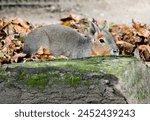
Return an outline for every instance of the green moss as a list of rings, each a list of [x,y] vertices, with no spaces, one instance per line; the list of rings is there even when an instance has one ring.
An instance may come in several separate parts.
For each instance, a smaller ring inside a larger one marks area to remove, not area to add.
[[[142,100],[148,97],[148,93],[146,89],[143,87],[137,90],[137,96],[136,94],[137,98],[137,99]]]
[[[77,59],[72,60],[68,60],[67,62],[60,63],[62,62],[56,63],[52,66],[55,66],[61,68],[66,68],[71,70],[75,70],[81,72],[81,73],[86,72],[100,71],[99,70],[99,66],[98,68],[97,64],[101,63],[101,58],[95,57],[93,58],[89,58],[81,59],[75,60]]]
[[[80,84],[81,82],[81,78],[79,74],[66,73],[65,75],[64,73],[64,79],[65,83],[69,85],[74,87]]]
[[[34,88],[35,87],[36,88],[40,88],[41,89],[45,88],[48,82],[48,75],[46,74],[37,74],[39,75],[36,74],[34,75],[33,75],[27,80],[25,82],[26,85]]]
[[[0,72],[0,80],[4,80],[5,78],[5,81],[8,76],[7,73],[3,72]]]
[[[30,87],[33,88],[38,88],[42,89],[46,88],[47,85],[50,89],[51,86],[56,84],[57,85],[68,85],[74,87],[75,87],[81,84],[81,83],[88,86],[91,82],[88,80],[86,80],[82,79],[81,75],[79,73],[75,72],[74,73],[72,72],[64,72],[56,71],[58,72],[54,71],[52,71],[42,74],[36,74],[32,75],[30,74],[26,74],[26,78],[27,76],[28,78],[29,79],[25,80],[25,84]],[[24,77],[24,74],[22,74],[21,73],[20,78]]]
[[[147,96],[148,98],[148,92],[145,88],[144,86],[144,82],[141,80],[143,80],[143,76],[142,73],[141,73],[137,71],[136,75],[134,77],[132,82],[131,83],[132,88],[136,90],[135,97],[140,100],[142,100],[146,98]]]
[[[80,59],[76,59],[70,60],[72,59],[67,60],[63,59],[55,59],[43,61],[31,62],[10,65],[11,68],[13,68],[17,66],[20,66],[33,68],[37,68],[42,67],[40,68],[51,67],[55,67],[61,69],[67,69],[74,70],[78,71],[82,73],[91,72],[98,72],[109,73],[114,74],[118,76],[118,73],[122,73],[122,68],[123,68],[129,64],[129,63],[135,59],[127,57],[121,57],[123,58],[117,57],[108,56],[106,57],[98,56],[96,57],[92,57]],[[115,64],[112,64],[113,63]]]
[[[55,58],[51,59],[45,60],[45,62],[48,61],[53,61],[58,62],[63,61],[67,61],[67,59],[63,58]]]
[[[134,58],[124,57],[118,57],[108,56],[106,57],[99,56],[95,57],[92,57],[80,59],[67,59],[69,60],[61,59],[56,59],[43,61],[31,62],[15,64],[7,65],[7,67],[12,68],[19,67],[26,68],[26,69],[30,67],[31,68],[38,69],[38,70],[42,69],[45,71],[39,71],[45,74],[39,74],[35,75],[35,74],[30,76],[29,73],[27,76],[26,74],[22,72],[18,73],[18,78],[24,80],[24,79],[28,80],[27,83],[29,85],[33,85],[30,87],[38,87],[38,85],[45,85],[41,83],[43,82],[44,83],[46,82],[42,80],[47,80],[51,83],[51,82],[60,83],[66,80],[67,80],[66,83],[70,85],[74,86],[79,84],[81,79],[80,74],[81,73],[91,73],[95,72],[101,74],[99,73],[108,74],[106,73],[112,74],[118,77],[118,76],[122,78],[121,76],[122,76],[126,66],[132,61],[133,63]],[[70,72],[70,74],[65,75],[66,72]],[[61,72],[64,77],[61,77],[60,74]],[[37,82],[34,80],[40,80],[42,81]],[[74,72],[80,73],[78,74],[74,74]],[[56,73],[54,72],[59,71]],[[84,81],[86,80],[81,80]]]
[[[113,74],[117,76],[122,76],[123,69],[131,62],[129,61],[133,61],[133,59],[128,59],[130,58],[124,59],[126,58],[120,59],[118,60],[116,56],[116,58],[109,56],[111,57],[96,57],[85,59],[78,59],[78,61],[76,60],[70,60],[66,63],[59,63],[57,66],[56,62],[54,66],[58,67],[65,68],[72,70],[77,70],[77,71],[82,73],[93,72],[97,72],[108,73]]]
[[[136,90],[132,89],[129,93],[131,97],[132,96],[140,101],[146,99],[148,96],[148,91],[143,87],[141,87]]]
[[[25,38],[25,33],[21,32],[19,36],[17,37],[16,38],[20,40],[22,42],[24,42]]]
[[[22,72],[18,72],[17,75],[17,76],[19,80],[23,80],[26,75],[26,73],[21,71]]]

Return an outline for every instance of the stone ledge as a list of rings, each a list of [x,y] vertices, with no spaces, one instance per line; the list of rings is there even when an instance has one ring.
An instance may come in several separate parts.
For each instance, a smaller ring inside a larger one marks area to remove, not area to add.
[[[75,104],[80,103],[89,104],[87,103],[97,104],[101,104],[105,103],[109,104],[130,103],[150,103],[150,84],[149,80],[150,76],[150,68],[146,67],[143,63],[139,61],[134,58],[128,57],[94,57],[92,58],[79,59],[71,60],[67,60],[59,59],[46,61],[32,62],[15,64],[7,65],[3,65],[0,71],[0,103],[16,103],[20,104],[25,103],[71,103]]]

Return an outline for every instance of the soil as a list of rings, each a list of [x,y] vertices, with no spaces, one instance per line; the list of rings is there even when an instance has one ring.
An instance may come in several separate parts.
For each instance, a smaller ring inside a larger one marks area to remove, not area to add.
[[[54,4],[50,7],[42,8],[43,7],[30,8],[32,7],[27,8],[23,7],[5,8],[1,10],[0,11],[0,18],[3,17],[19,17],[24,18],[32,22],[33,23],[44,23],[46,24],[57,23],[59,19],[72,13],[83,16],[84,17],[100,19],[105,19],[110,22],[125,23],[129,24],[131,23],[131,19],[134,19],[145,23],[150,24],[150,17],[146,14],[149,13],[150,9],[150,1],[148,0],[134,0],[130,1],[126,0],[100,0],[66,0],[59,3],[59,6]]]

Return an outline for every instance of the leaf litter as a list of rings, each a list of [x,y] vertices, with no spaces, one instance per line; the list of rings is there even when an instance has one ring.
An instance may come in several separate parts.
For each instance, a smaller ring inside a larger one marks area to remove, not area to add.
[[[0,62],[1,64],[8,63],[14,63],[31,61],[40,60],[51,59],[55,58],[51,52],[45,48],[41,47],[39,49],[36,53],[29,57],[27,57],[25,53],[23,53],[24,42],[25,36],[29,33],[33,30],[33,29],[44,26],[40,24],[32,26],[34,25],[28,21],[20,18],[10,18],[8,19],[4,18],[0,18]],[[140,59],[146,63],[150,63],[150,29],[148,25],[132,20],[132,26],[131,26],[124,24],[119,24],[113,23],[109,26],[109,30],[115,39],[115,41],[120,51],[120,55],[135,56],[139,56]],[[60,19],[61,24],[72,28],[79,32],[79,33],[84,34],[87,32],[89,25],[90,20],[87,18],[83,18],[79,16],[72,14],[68,16]],[[93,22],[98,26],[102,27],[103,23],[107,21],[105,20],[99,20],[93,19],[92,22]],[[68,59],[68,58],[62,55],[56,58],[63,58]]]

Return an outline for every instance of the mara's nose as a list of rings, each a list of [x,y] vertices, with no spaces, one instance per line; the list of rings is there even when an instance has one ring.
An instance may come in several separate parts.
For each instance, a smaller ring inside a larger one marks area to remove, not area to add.
[[[117,50],[112,50],[112,53],[110,54],[115,55],[119,55],[119,49],[115,49]]]

